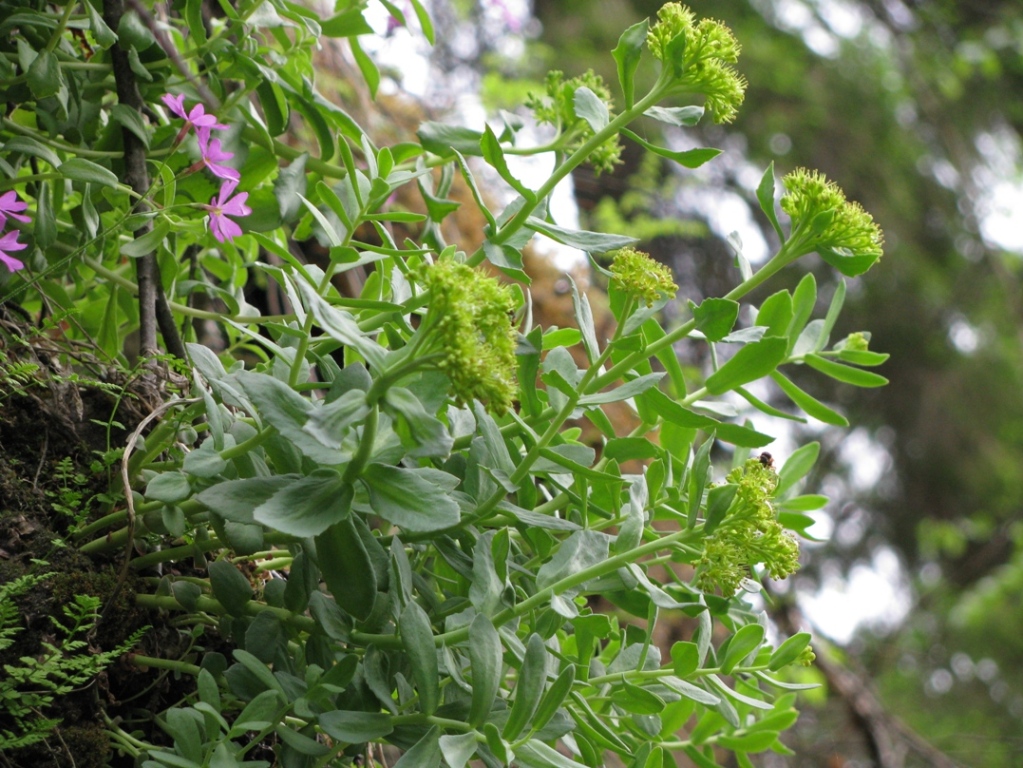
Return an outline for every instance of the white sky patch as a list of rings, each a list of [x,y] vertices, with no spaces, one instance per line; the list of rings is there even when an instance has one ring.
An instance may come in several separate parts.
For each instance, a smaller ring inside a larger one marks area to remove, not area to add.
[[[851,570],[847,579],[835,574],[826,576],[818,592],[811,595],[801,594],[798,599],[801,608],[822,633],[839,644],[846,644],[852,639],[857,629],[863,625],[874,627],[882,631],[891,630],[903,620],[911,608],[911,593],[898,559],[892,550],[886,547],[875,552],[869,565],[857,565]]]

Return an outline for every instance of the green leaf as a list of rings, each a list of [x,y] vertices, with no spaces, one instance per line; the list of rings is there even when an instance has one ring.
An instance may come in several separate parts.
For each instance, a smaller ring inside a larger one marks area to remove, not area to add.
[[[816,282],[812,273],[807,273],[800,281],[793,293],[792,304],[792,318],[788,327],[784,334],[789,338],[789,354],[791,354],[795,344],[810,318],[816,305],[817,291]]]
[[[412,5],[425,37],[431,45],[435,45],[435,32],[434,27],[429,15],[420,0],[411,0]]]
[[[517,762],[529,768],[585,768],[582,764],[562,754],[538,739],[531,739],[526,743],[516,747]]]
[[[273,661],[278,649],[278,645],[284,636],[280,619],[271,611],[265,610],[257,614],[245,633],[245,647],[261,661],[268,664]]]
[[[429,532],[459,525],[460,511],[458,504],[449,495],[459,482],[457,478],[435,470],[408,469],[380,464],[371,464],[364,469],[360,477],[369,491],[370,505],[376,514],[408,531]],[[438,485],[436,481],[443,481],[445,485]]]
[[[797,496],[783,501],[777,506],[781,510],[796,512],[800,512],[811,511],[823,508],[830,499],[826,496],[815,494],[808,494]]]
[[[845,249],[819,249],[818,253],[824,261],[836,269],[843,275],[847,277],[857,277],[869,270],[880,257],[880,253],[865,254],[857,255]]]
[[[328,637],[342,643],[347,643],[350,639],[350,623],[346,618],[336,602],[318,589],[319,573],[314,571],[315,583],[300,585],[300,589],[309,593],[307,599],[309,614]],[[290,588],[293,579],[297,580],[298,576],[293,562],[289,575],[288,584]],[[289,609],[300,612],[301,605],[294,608],[289,604]]]
[[[371,614],[377,591],[376,575],[369,554],[350,516],[316,536],[316,560],[324,579],[338,606],[357,619],[364,620]]]
[[[445,761],[450,768],[465,768],[468,761],[476,751],[478,742],[475,733],[470,732],[454,735],[444,735],[439,738],[439,745]]]
[[[191,495],[191,486],[187,476],[180,472],[172,471],[158,474],[148,483],[145,494],[148,499],[162,502],[166,504],[175,504],[188,499]]]
[[[786,336],[793,316],[793,303],[791,294],[785,289],[770,296],[764,301],[759,310],[754,325],[766,327],[765,336]]]
[[[274,729],[277,735],[285,745],[301,755],[312,757],[321,757],[332,752],[331,748],[306,735],[296,732],[284,724],[280,724]]]
[[[634,77],[643,53],[649,24],[648,20],[644,19],[625,30],[620,37],[616,46],[612,53],[616,63],[619,82],[622,89],[626,109],[631,109],[634,103]]]
[[[349,744],[359,744],[386,737],[393,731],[393,727],[390,715],[383,713],[335,710],[318,715],[317,721],[321,729],[333,739]]]
[[[117,188],[119,182],[117,176],[108,169],[93,162],[82,158],[75,157],[64,161],[58,168],[59,172],[66,178],[70,180],[96,184],[112,188]]]
[[[765,628],[759,624],[749,624],[740,628],[729,641],[725,655],[719,666],[723,674],[731,674],[735,667],[759,647],[763,642],[765,635]]]
[[[500,690],[504,670],[503,663],[503,650],[501,640],[490,619],[484,613],[478,613],[470,626],[469,646],[470,669],[472,676],[472,696],[468,719],[468,723],[475,728],[481,727],[488,717]]]
[[[549,223],[535,217],[528,217],[525,226],[530,229],[546,236],[558,243],[571,246],[590,253],[603,253],[616,250],[638,242],[637,238],[627,236],[566,229]]]
[[[328,37],[351,37],[366,34],[374,34],[374,30],[364,18],[362,7],[356,7],[320,21],[321,33]]]
[[[762,210],[782,242],[786,240],[777,216],[775,198],[775,190],[776,186],[773,160],[765,171],[756,191],[757,199]]]
[[[194,42],[201,46],[206,44],[207,39],[202,9],[204,0],[186,0],[185,5],[184,14],[187,29]]]
[[[36,203],[36,213],[34,225],[34,233],[37,245],[42,249],[47,249],[56,241],[58,235],[55,209],[54,211],[52,188],[48,181],[40,182]]]
[[[820,449],[820,443],[815,441],[800,447],[790,455],[778,473],[778,481],[775,491],[776,496],[781,497],[800,480],[808,474],[815,464],[818,458]]]
[[[90,27],[93,37],[100,48],[107,49],[117,42],[118,38],[111,28],[106,24],[101,15],[89,0],[85,0],[83,4],[86,10],[89,20]]]
[[[175,748],[187,759],[197,763],[202,763],[202,744],[197,721],[187,712],[183,709],[175,707],[166,712],[166,726],[167,730],[174,740]]]
[[[883,364],[891,357],[886,353],[880,353],[867,350],[858,350],[843,348],[838,351],[838,359],[859,366],[867,366],[871,367]]]
[[[508,167],[500,141],[488,124],[480,141],[480,150],[485,161],[494,168],[503,179],[527,200],[535,201],[535,195],[513,175]]]
[[[703,443],[695,454],[689,477],[689,490],[687,527],[694,528],[703,499],[703,494],[706,484],[710,467],[710,451],[714,442],[712,434]]]
[[[287,167],[280,170],[273,184],[274,194],[279,204],[281,221],[288,222],[293,221],[298,215],[302,207],[302,199],[307,190],[307,177],[305,173],[305,166],[309,157],[309,153],[303,153],[293,160]]]
[[[265,78],[257,85],[256,90],[266,121],[267,130],[271,136],[279,136],[287,130],[290,117],[290,109],[285,95],[280,86]]]
[[[808,415],[825,423],[837,426],[848,426],[848,422],[845,417],[821,403],[798,387],[778,371],[774,371],[770,375],[772,379],[793,402]]]
[[[674,108],[652,107],[645,111],[643,115],[677,127],[692,127],[698,124],[705,112],[705,108],[696,105]]]
[[[481,145],[482,133],[467,128],[436,122],[424,122],[417,132],[421,144],[425,150],[443,158],[453,157],[456,151],[464,155],[482,156]]]
[[[128,130],[142,142],[147,150],[150,145],[150,128],[139,111],[121,103],[113,105],[110,109],[110,116],[124,128]],[[92,6],[86,1],[87,6]]]
[[[124,245],[119,250],[120,255],[130,258],[140,258],[153,253],[163,242],[170,230],[170,224],[164,218],[156,223],[152,230]]]
[[[516,683],[512,707],[502,732],[504,739],[514,740],[529,722],[537,708],[544,691],[546,681],[547,649],[541,636],[534,632],[527,642],[525,655]]]
[[[42,99],[56,95],[64,84],[64,79],[57,56],[51,51],[40,51],[32,62],[26,74],[27,82],[33,95],[37,99]]]
[[[434,725],[427,733],[394,764],[394,768],[439,768],[442,758],[442,753],[439,745],[440,729]]]
[[[698,307],[690,301],[690,308],[693,313],[697,329],[711,342],[719,341],[730,333],[738,317],[739,307],[738,302],[721,298],[707,298]]]
[[[306,429],[316,406],[293,390],[285,383],[269,375],[249,372],[236,374],[236,380],[255,405],[261,418],[276,429],[286,440],[303,454],[319,464],[330,466],[343,464],[349,458],[340,451],[340,434],[336,443],[326,444],[321,440],[322,434],[314,429]]]
[[[15,136],[3,142],[3,150],[6,157],[13,153],[32,155],[43,160],[55,169],[61,164],[60,158],[50,148],[30,136]]]
[[[543,589],[559,581],[606,560],[609,556],[610,538],[605,534],[589,530],[581,530],[573,533],[560,545],[556,553],[540,566],[536,576],[537,589]]]
[[[129,10],[120,17],[117,33],[122,48],[133,47],[138,52],[144,51],[156,43],[153,33],[140,18],[137,12]]]
[[[734,498],[739,486],[732,484],[726,484],[712,487],[708,494],[704,531],[705,535],[711,535],[724,518]]]
[[[398,621],[398,628],[404,650],[412,668],[412,672],[418,693],[420,710],[426,715],[434,715],[440,700],[440,693],[437,656],[433,633],[428,616],[418,603],[412,601],[403,610]]]
[[[197,500],[219,516],[236,523],[253,524],[253,510],[265,502],[295,479],[297,475],[279,475],[277,476],[248,478],[226,481],[208,488],[196,495]]]
[[[408,389],[401,387],[391,387],[387,390],[383,404],[385,410],[398,420],[398,430],[410,457],[445,457],[449,455],[453,444],[453,439],[443,422],[428,413],[419,399]]]
[[[769,337],[743,347],[717,371],[706,379],[705,386],[710,394],[722,394],[774,372],[787,353],[787,340],[782,338]]]
[[[611,438],[604,446],[602,456],[621,462],[632,460],[643,460],[652,459],[660,455],[660,449],[647,438],[637,437],[625,437],[621,438]]]
[[[363,75],[369,89],[371,97],[375,100],[380,81],[380,72],[373,60],[364,52],[356,37],[349,38],[349,45],[358,66]]]
[[[626,382],[619,387],[609,391],[596,393],[579,398],[578,403],[581,406],[595,405],[621,401],[638,395],[654,387],[664,376],[665,372],[658,372],[644,375]]]
[[[295,480],[279,490],[269,499],[253,510],[253,519],[272,529],[299,537],[315,536],[349,515],[355,490],[351,484],[343,482],[340,473],[334,470],[323,468],[314,471],[311,475]]]
[[[766,751],[774,745],[779,735],[777,731],[759,731],[754,733],[749,733],[742,736],[733,736],[723,735],[719,737],[717,744],[726,749],[738,752],[750,752],[754,753]]]
[[[537,707],[530,724],[531,733],[535,733],[543,728],[554,716],[571,691],[576,678],[576,664],[568,664],[555,681],[546,692]]]
[[[232,564],[226,561],[217,561],[209,564],[208,569],[212,591],[214,596],[232,616],[244,616],[246,607],[253,597],[253,588],[247,578]]]
[[[860,387],[869,388],[883,386],[888,383],[888,379],[878,374],[845,365],[811,353],[804,356],[804,361],[811,367],[838,381]]]
[[[695,643],[684,641],[678,641],[672,645],[670,652],[674,674],[681,678],[687,678],[699,668],[700,662],[698,648]]]
[[[616,705],[633,714],[644,715],[656,715],[663,711],[666,702],[654,693],[650,691],[630,683],[623,679],[621,687],[615,689],[611,695],[611,701]]]
[[[772,671],[777,671],[797,660],[805,649],[809,646],[811,639],[811,634],[803,632],[795,634],[782,643],[772,654],[768,662],[768,668]]]
[[[623,128],[621,133],[655,154],[674,161],[687,168],[694,169],[699,167],[721,154],[722,150],[713,148],[700,148],[683,151],[675,151],[655,145],[645,140],[629,129]]]
[[[573,108],[576,116],[586,121],[595,133],[606,127],[609,121],[609,114],[607,106],[592,90],[584,86],[576,90],[573,97]]]

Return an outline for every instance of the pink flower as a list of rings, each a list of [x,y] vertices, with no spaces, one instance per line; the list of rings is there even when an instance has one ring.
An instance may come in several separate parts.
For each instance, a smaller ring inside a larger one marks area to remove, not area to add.
[[[14,272],[21,269],[25,266],[22,261],[9,255],[6,251],[19,251],[26,248],[26,244],[17,241],[19,231],[11,231],[4,235],[0,240],[0,259],[10,272]]]
[[[210,138],[210,128],[197,128],[197,134],[201,157],[201,165],[207,168],[216,176],[223,179],[236,182],[240,177],[238,171],[227,166],[220,165],[220,163],[233,157],[233,153],[223,151],[220,140]]]
[[[204,206],[209,212],[209,227],[215,238],[221,243],[243,234],[239,224],[226,217],[229,216],[243,217],[251,214],[251,210],[245,203],[249,194],[244,192],[230,198],[237,185],[237,180],[228,180],[222,185],[218,195],[211,199],[209,206]]]
[[[226,129],[228,126],[217,123],[215,116],[206,113],[202,103],[196,103],[187,114],[184,108],[184,95],[173,96],[166,93],[161,99],[171,112],[186,121],[186,125],[182,130],[182,134],[192,127],[209,129],[213,128]]]
[[[27,203],[18,200],[16,192],[12,190],[0,195],[0,216],[13,218],[24,223],[29,223],[30,217],[18,213],[27,209]],[[2,228],[4,222],[0,222],[0,228]]]

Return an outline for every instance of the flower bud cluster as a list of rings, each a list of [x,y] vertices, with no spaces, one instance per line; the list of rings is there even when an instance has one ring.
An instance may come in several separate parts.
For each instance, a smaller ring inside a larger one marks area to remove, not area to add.
[[[795,537],[780,524],[770,501],[777,485],[777,475],[771,467],[754,458],[728,474],[727,481],[738,486],[734,500],[724,520],[704,541],[704,549],[698,565],[695,583],[701,589],[707,591],[718,589],[727,596],[734,594],[755,565],[763,564],[771,578],[784,579],[799,568],[799,548]]]
[[[611,270],[613,283],[621,290],[643,301],[649,307],[656,301],[664,297],[673,298],[679,288],[674,282],[669,268],[643,252],[627,247],[614,252]]]
[[[883,234],[871,216],[858,203],[847,201],[844,192],[820,172],[797,168],[782,179],[787,192],[780,200],[781,209],[792,218],[793,233],[804,231],[806,242],[802,244],[803,252],[818,251],[823,256],[830,254],[836,257],[856,257],[878,259],[882,254]]]
[[[572,152],[593,135],[593,128],[575,112],[575,92],[582,87],[589,88],[607,107],[610,117],[614,116],[611,94],[602,77],[590,70],[579,76],[565,81],[563,72],[555,70],[548,73],[545,82],[545,96],[530,94],[525,105],[534,112],[537,123],[552,125],[563,131],[573,129],[576,135],[568,149]],[[616,134],[594,150],[588,159],[598,173],[613,171],[615,165],[620,163],[622,147]]]
[[[481,270],[445,258],[421,270],[419,280],[431,295],[428,313],[420,329],[426,340],[422,353],[436,348],[441,356],[437,366],[450,379],[456,400],[461,404],[479,400],[495,413],[503,413],[512,406],[517,392],[516,359],[517,335],[512,323],[515,302],[511,290]]]
[[[730,29],[721,22],[710,19],[696,20],[695,14],[683,4],[666,3],[658,12],[658,21],[650,28],[647,38],[648,49],[675,75],[674,90],[702,93],[706,98],[706,107],[717,123],[725,123],[733,121],[744,98],[746,81],[731,65],[737,62],[740,46]]]

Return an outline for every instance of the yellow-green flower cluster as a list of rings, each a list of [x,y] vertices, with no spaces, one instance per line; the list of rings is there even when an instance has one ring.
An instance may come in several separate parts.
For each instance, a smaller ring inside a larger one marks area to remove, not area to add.
[[[861,352],[869,351],[869,333],[860,332],[856,332],[850,334],[833,348],[837,350],[847,350]]]
[[[679,3],[667,3],[658,10],[658,20],[648,31],[647,43],[650,50],[676,77],[673,89],[702,93],[706,96],[706,107],[717,123],[725,123],[733,121],[744,98],[746,81],[731,65],[737,62],[740,46],[730,29],[721,22],[710,19],[697,19],[690,9]]]
[[[421,269],[420,282],[430,293],[429,310],[419,331],[429,340],[422,348],[421,354],[435,350],[442,356],[436,366],[450,379],[455,399],[463,405],[477,399],[495,413],[504,413],[513,404],[517,392],[516,357],[517,335],[512,323],[515,302],[511,290],[481,270],[446,259]]]
[[[793,236],[805,239],[801,244],[803,252],[817,251],[834,264],[833,259],[857,257],[865,262],[867,267],[883,255],[883,233],[871,216],[856,202],[847,201],[844,192],[820,172],[798,168],[783,178],[783,183],[787,191],[780,201],[781,208],[792,218]]]
[[[548,73],[545,82],[545,96],[530,94],[525,105],[534,112],[534,116],[538,123],[552,125],[563,131],[573,130],[576,136],[566,150],[574,151],[593,135],[593,129],[585,120],[576,114],[574,106],[575,92],[581,87],[589,88],[607,107],[610,117],[614,116],[611,94],[602,77],[590,70],[577,77],[565,81],[563,72],[555,70]],[[611,172],[620,161],[622,149],[617,133],[593,151],[588,160],[598,172]]]
[[[726,517],[704,541],[704,549],[698,565],[695,583],[701,589],[707,591],[718,589],[727,596],[733,595],[754,566],[763,563],[772,579],[784,579],[799,568],[799,548],[795,537],[783,527],[778,520],[770,501],[777,485],[777,475],[769,465],[753,458],[729,474],[727,479],[738,486],[735,497]]]
[[[647,254],[628,247],[614,252],[610,270],[614,284],[621,290],[645,302],[648,307],[661,298],[666,296],[670,298],[674,297],[678,289],[667,266],[655,260]]]

